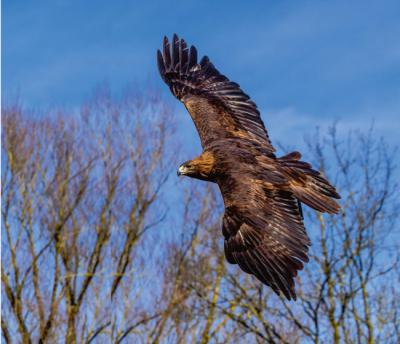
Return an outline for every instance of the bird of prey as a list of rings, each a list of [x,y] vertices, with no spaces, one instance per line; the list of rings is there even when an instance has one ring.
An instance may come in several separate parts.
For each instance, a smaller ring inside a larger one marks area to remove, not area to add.
[[[240,87],[218,71],[205,55],[198,63],[197,50],[193,45],[189,48],[184,39],[179,39],[175,33],[171,43],[164,37],[162,52],[158,50],[157,55],[159,72],[175,97],[181,101],[189,112],[199,134],[203,151],[201,155],[182,164],[178,170],[178,174],[215,183],[218,185],[224,201],[225,211],[222,222],[222,232],[225,239],[224,248],[226,258],[229,263],[238,265],[245,272],[253,275],[279,295],[283,294],[289,300],[296,299],[294,278],[308,260],[308,250],[310,242],[303,223],[301,202],[318,211],[333,214],[338,212],[340,207],[334,199],[340,198],[334,187],[317,171],[309,164],[300,160],[301,156],[299,152],[293,152],[281,157],[277,157],[256,105]]]

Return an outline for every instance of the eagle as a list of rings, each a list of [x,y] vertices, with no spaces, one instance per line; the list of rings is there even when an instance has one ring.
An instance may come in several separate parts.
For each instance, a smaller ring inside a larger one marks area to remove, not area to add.
[[[222,223],[222,231],[224,238],[224,250],[227,261],[232,264],[236,264],[245,272],[253,275],[279,295],[283,294],[289,300],[296,300],[295,283],[294,278],[309,260],[308,255],[310,240],[305,230],[301,205],[303,203],[319,212],[337,214],[341,208],[335,200],[340,198],[335,188],[317,171],[308,163],[301,160],[301,154],[296,151],[281,157],[276,156],[275,151],[256,105],[237,83],[231,81],[217,70],[206,55],[198,61],[197,50],[175,34],[171,42],[164,36],[162,52],[157,50],[157,61],[160,74],[174,96],[182,102],[188,111],[198,132],[203,150],[201,155],[180,165],[177,175],[186,176],[218,184],[225,207]]]

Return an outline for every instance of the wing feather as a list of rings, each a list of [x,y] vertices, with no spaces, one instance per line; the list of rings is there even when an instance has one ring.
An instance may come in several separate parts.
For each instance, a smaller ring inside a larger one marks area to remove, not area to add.
[[[241,180],[230,184],[227,190],[221,189],[225,201],[227,205],[223,221],[223,232],[225,239],[225,253],[229,263],[237,264],[246,272],[254,275],[263,283],[271,287],[278,295],[282,293],[288,300],[296,298],[294,279],[297,275],[297,271],[303,269],[304,263],[308,262],[307,254],[310,241],[305,231],[303,221],[300,214],[297,200],[292,193],[274,186],[255,183],[249,184],[244,175]]]
[[[157,51],[158,68],[163,80],[168,84],[172,93],[186,105],[199,132],[203,147],[211,141],[228,137],[238,137],[256,141],[263,144],[270,154],[275,151],[271,143],[257,107],[247,94],[243,92],[238,84],[229,80],[216,69],[207,56],[202,57],[198,64],[197,59],[197,49],[193,46],[188,48],[186,42],[175,34],[171,45],[165,36],[163,46],[163,53]],[[190,100],[190,106],[187,105]]]

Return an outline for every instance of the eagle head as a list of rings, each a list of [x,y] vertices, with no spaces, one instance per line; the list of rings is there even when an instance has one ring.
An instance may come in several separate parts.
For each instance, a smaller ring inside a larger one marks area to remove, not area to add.
[[[187,176],[198,179],[203,180],[210,181],[214,181],[214,175],[212,171],[212,167],[213,167],[212,163],[204,158],[203,155],[195,159],[187,161],[180,165],[177,172],[177,176]]]

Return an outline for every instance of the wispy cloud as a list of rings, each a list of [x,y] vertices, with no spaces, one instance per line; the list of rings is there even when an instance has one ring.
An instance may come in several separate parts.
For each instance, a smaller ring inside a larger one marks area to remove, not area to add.
[[[398,134],[400,127],[397,118],[400,118],[400,108],[394,109],[385,108],[375,112],[368,111],[360,113],[349,113],[334,117],[324,116],[319,116],[315,114],[303,113],[292,107],[268,110],[263,113],[262,117],[269,131],[269,134],[274,143],[282,145],[291,149],[299,149],[304,147],[305,138],[311,138],[315,133],[317,128],[326,134],[334,124],[337,128],[338,136],[345,136],[351,131],[367,132],[372,127],[377,137],[383,137],[390,144],[395,145],[399,145]]]

